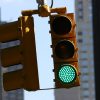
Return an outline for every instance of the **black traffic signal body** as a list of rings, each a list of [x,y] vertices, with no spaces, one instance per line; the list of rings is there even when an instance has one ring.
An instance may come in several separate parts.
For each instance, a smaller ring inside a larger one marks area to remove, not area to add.
[[[34,21],[33,17],[29,16],[23,16],[18,18],[18,21],[13,22],[0,25],[0,42],[2,43],[6,43],[12,41],[19,40],[20,42],[20,44],[12,47],[6,48],[1,50],[1,65],[6,68],[7,66],[7,68],[14,65],[22,64],[23,68],[15,71],[9,72],[3,74],[3,82],[4,90],[8,91],[17,89],[22,88],[23,88],[29,91],[34,91],[39,89],[38,69],[37,67],[36,50],[35,42],[34,27]]]
[[[80,85],[79,76],[78,55],[77,50],[78,50],[77,46],[76,35],[75,28],[76,24],[75,22],[74,15],[73,13],[69,13],[67,14],[58,14],[50,15],[50,22],[51,32],[50,30],[52,41],[52,45],[51,45],[53,53],[52,58],[53,56],[54,66],[55,82],[55,88],[68,88],[78,86]]]

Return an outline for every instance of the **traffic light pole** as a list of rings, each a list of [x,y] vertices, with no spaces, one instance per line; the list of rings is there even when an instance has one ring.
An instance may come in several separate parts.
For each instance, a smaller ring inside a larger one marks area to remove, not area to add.
[[[51,13],[55,13],[62,14],[66,13],[67,10],[66,7],[56,8],[50,8],[50,7],[46,5],[43,5],[39,7],[38,10],[25,10],[21,12],[23,16],[30,16],[34,14],[37,14],[42,17],[48,17]]]

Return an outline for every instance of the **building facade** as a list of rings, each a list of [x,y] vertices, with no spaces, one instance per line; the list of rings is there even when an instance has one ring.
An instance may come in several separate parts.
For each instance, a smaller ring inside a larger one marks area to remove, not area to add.
[[[2,81],[3,78],[2,76],[4,72],[8,71],[12,71],[20,68],[20,66],[14,66],[10,68],[4,69],[3,67],[2,69],[1,63],[0,61],[0,100],[24,100],[24,91],[21,89],[10,91],[8,92],[4,91],[3,86],[3,82],[2,84],[3,80]],[[13,42],[5,43],[0,43],[0,49],[6,48],[11,46],[19,44],[19,42],[17,41]],[[1,9],[0,12],[0,24],[3,24],[8,22],[1,21]]]
[[[92,20],[92,1],[90,0],[75,0],[75,12],[76,16],[77,30],[76,28],[77,32],[78,47],[79,49],[79,61],[81,74],[81,78],[79,79],[81,79],[80,94],[80,100],[95,100],[95,86],[94,69],[94,62],[93,41],[93,37]]]

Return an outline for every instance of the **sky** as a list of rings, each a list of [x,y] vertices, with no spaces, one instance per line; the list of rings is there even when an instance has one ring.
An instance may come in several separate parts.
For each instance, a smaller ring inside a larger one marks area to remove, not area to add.
[[[53,88],[54,84],[53,82],[54,76],[53,71],[52,73],[53,65],[53,59],[51,58],[52,52],[52,51],[50,47],[51,43],[51,37],[49,33],[50,27],[49,23],[48,25],[49,18],[47,17],[40,17],[37,15],[33,15],[34,19],[35,29],[36,48],[37,52],[38,68],[39,74],[40,88],[43,89],[49,88]],[[38,7],[36,0],[0,0],[1,14],[2,15],[1,20],[4,21],[10,22],[18,20],[18,17],[21,16],[21,11],[24,10],[32,9],[37,9]],[[39,90],[35,92],[32,92],[24,91],[25,100],[43,100],[54,100],[54,91],[53,89],[51,90]],[[54,0],[54,4],[53,7],[67,7],[67,12],[70,13],[70,12],[73,13],[74,11],[74,0]],[[47,0],[47,4],[50,6],[51,2],[51,0]]]

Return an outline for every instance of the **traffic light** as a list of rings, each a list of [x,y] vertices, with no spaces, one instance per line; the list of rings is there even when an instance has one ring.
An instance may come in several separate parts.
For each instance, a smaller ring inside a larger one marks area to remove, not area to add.
[[[3,74],[3,82],[4,90],[7,91],[13,90],[21,88],[23,88],[29,91],[34,91],[39,89],[38,69],[37,65],[36,50],[35,42],[34,25],[34,21],[33,17],[29,16],[22,16],[18,18],[18,21],[7,23],[0,25],[0,42],[3,43],[9,43],[10,41],[14,41],[19,40],[21,44],[7,48],[2,49],[1,52],[1,63],[3,67],[7,68],[11,66],[21,64],[22,66],[22,68],[21,69],[10,72],[7,72]]]
[[[78,58],[78,52],[77,52],[78,50],[76,38],[76,34],[75,29],[76,24],[75,22],[74,15],[73,13],[70,13],[66,14],[54,14],[50,15],[50,25],[51,31],[50,29],[52,43],[51,47],[53,52],[53,56],[52,54],[54,65],[54,71],[53,69],[55,76],[55,88],[68,88],[78,86],[80,85],[79,77],[79,73]]]

